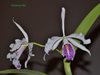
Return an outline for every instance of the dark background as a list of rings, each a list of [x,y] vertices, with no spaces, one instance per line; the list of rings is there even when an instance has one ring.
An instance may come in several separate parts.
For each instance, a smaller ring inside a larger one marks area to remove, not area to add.
[[[7,58],[6,60],[6,56],[9,51],[9,44],[13,42],[17,38],[21,39],[24,37],[12,21],[12,17],[15,17],[15,20],[25,29],[29,36],[30,40],[31,41],[40,42],[38,43],[45,44],[49,36],[50,37],[51,37],[55,35],[60,36],[62,36],[61,27],[61,20],[60,18],[61,8],[63,5],[66,9],[66,35],[73,33],[82,20],[96,4],[100,3],[100,0],[1,0],[0,3],[0,70],[8,69],[10,68],[14,68],[11,63]],[[80,50],[78,50],[74,61],[73,61],[71,66],[72,66],[73,75],[99,75],[100,71],[100,17],[99,17],[90,30],[87,36],[86,35],[87,39],[89,36],[92,40],[92,42],[91,44],[87,46],[91,52],[92,54],[91,58],[87,53],[86,53]],[[34,47],[33,52],[36,56],[31,58],[31,59],[28,65],[28,69],[32,69],[48,73],[48,75],[64,75],[63,66],[62,57],[57,51],[51,52],[50,51],[50,55],[46,57],[46,61],[47,62],[43,61],[43,57],[44,53],[43,48],[42,48],[35,46]],[[13,4],[25,4],[26,6],[27,7],[20,6],[22,7],[14,7],[10,6]],[[21,58],[22,63],[25,61],[27,54],[25,51],[23,55]]]

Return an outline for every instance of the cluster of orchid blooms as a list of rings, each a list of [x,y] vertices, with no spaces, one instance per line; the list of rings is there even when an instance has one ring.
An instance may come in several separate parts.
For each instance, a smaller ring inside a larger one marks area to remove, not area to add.
[[[62,37],[54,36],[50,38],[48,38],[47,42],[44,46],[44,52],[45,50],[44,59],[45,61],[45,56],[48,55],[51,50],[54,51],[54,50],[58,50],[57,48],[60,43],[63,42],[62,45],[62,56],[66,58],[67,61],[72,61],[74,59],[75,55],[75,51],[74,46],[81,49],[81,50],[85,51],[90,55],[91,55],[90,51],[84,46],[78,42],[77,43],[76,39],[82,41],[84,45],[85,44],[90,44],[91,42],[91,40],[89,39],[85,39],[84,35],[82,33],[76,34],[71,34],[67,36],[65,34],[65,26],[64,28],[65,24],[64,25],[65,21],[65,9],[66,8],[62,7],[61,15],[62,23],[62,31],[63,35]],[[13,19],[14,24],[19,28],[22,33],[23,33],[24,37],[22,40],[18,39],[15,40],[15,43],[10,44],[10,46],[8,46],[12,49],[10,49],[10,53],[7,54],[7,59],[11,59],[9,60],[13,62],[12,63],[15,67],[17,69],[21,69],[21,64],[19,59],[26,48],[28,47],[29,51],[28,52],[28,56],[26,61],[25,62],[25,68],[27,68],[27,64],[31,57],[31,56],[35,56],[36,55],[32,54],[32,51],[34,43],[33,42],[29,42],[29,39],[27,34],[21,26]]]

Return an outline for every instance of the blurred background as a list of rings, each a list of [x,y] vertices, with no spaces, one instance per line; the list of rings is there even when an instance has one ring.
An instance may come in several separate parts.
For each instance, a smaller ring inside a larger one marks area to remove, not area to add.
[[[12,21],[12,17],[15,17],[15,21],[19,23],[25,30],[27,32],[29,36],[30,42],[33,41],[38,42],[42,44],[45,44],[48,38],[54,36],[62,36],[61,24],[61,20],[60,16],[61,12],[61,7],[65,7],[66,9],[66,23],[65,21],[66,29],[66,35],[73,33],[82,20],[90,11],[96,4],[100,3],[100,0],[1,0],[0,3],[0,70],[6,70],[4,69],[14,68],[14,67],[11,62],[7,59],[6,60],[6,56],[10,49],[9,47],[10,43],[14,42],[15,39],[22,39],[23,37],[22,33],[19,30]],[[77,52],[75,59],[71,64],[73,75],[99,75],[100,71],[100,17],[99,17],[94,24],[86,36],[86,38],[90,38],[92,39],[92,43],[86,47],[91,51],[92,55],[93,56],[90,56],[86,53],[84,52],[79,49]],[[50,52],[50,56],[46,56],[46,61],[43,60],[44,52],[45,54],[44,49],[34,45],[33,52],[36,56],[31,58],[31,59],[28,64],[28,69],[35,70],[47,73],[49,75],[65,75],[63,67],[63,59],[61,55],[56,51]],[[28,51],[24,52],[20,60],[24,67],[24,61],[26,60],[27,56],[27,52]]]

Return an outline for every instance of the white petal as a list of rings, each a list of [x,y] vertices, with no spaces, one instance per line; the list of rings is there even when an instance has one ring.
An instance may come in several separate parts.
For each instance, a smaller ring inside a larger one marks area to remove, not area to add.
[[[26,46],[22,45],[18,50],[11,54],[12,53],[8,53],[7,55],[7,58],[11,60],[10,61],[13,59],[19,59],[24,50],[25,50]]]
[[[11,54],[12,53],[8,53],[6,57],[8,60],[9,58],[11,62],[12,60],[12,59],[16,57],[15,53]]]
[[[9,58],[11,62],[13,57],[11,53],[8,53],[6,57],[8,60]]]
[[[63,37],[54,36],[52,37],[51,38],[50,44],[52,44],[52,50],[55,50],[59,44],[63,39]]]
[[[13,48],[15,44],[14,43],[10,44],[9,48],[10,47],[11,48]]]
[[[30,56],[34,56],[36,55],[32,54],[33,43],[29,43],[29,47],[28,45],[29,50],[29,54]]]
[[[67,38],[68,40],[69,41],[75,46],[79,48],[84,51],[85,51],[90,55],[91,55],[90,51],[84,46],[80,44],[74,40],[70,38]]]
[[[27,60],[25,62],[25,68],[27,68],[27,64],[31,57],[31,56],[35,56],[36,55],[32,54],[33,43],[29,43],[28,48],[29,48],[29,52]]]
[[[78,34],[72,34],[66,37],[78,39],[82,41],[83,41],[84,44],[90,44],[91,42],[91,40],[89,39],[85,39],[84,35],[82,33]]]
[[[62,38],[63,37],[54,36],[49,39],[55,40],[58,40]]]
[[[8,53],[6,58],[11,58],[12,54],[11,56],[11,53]]]
[[[25,68],[27,68],[27,64],[31,57],[29,55],[27,59],[25,62]]]
[[[62,37],[61,39],[57,40],[53,46],[52,45],[52,50],[55,50],[58,46],[61,41],[62,41]]]
[[[16,68],[17,69],[21,69],[21,65],[19,60],[13,59],[12,63]]]
[[[20,48],[22,44],[27,44],[26,39],[24,38],[21,40],[17,39],[15,40],[15,44],[14,44],[9,45],[13,47],[12,48],[10,51],[12,52],[15,51]]]
[[[28,36],[24,29],[16,22],[15,23],[14,19],[13,17],[13,21],[23,34],[27,41],[28,42],[29,41]]]
[[[53,40],[49,39],[48,40],[45,46],[44,51],[48,54],[51,49],[52,49],[52,45],[51,41]]]
[[[21,46],[22,42],[21,40],[17,39],[15,40],[15,44],[12,43],[10,46],[10,48],[13,48],[10,50],[11,52],[15,51]]]
[[[66,37],[65,39],[64,37],[63,44],[68,44],[69,43]]]
[[[91,39],[87,39],[84,43],[85,44],[90,44],[91,43]]]
[[[46,54],[47,56],[46,52],[43,57],[43,60],[46,61]]]
[[[19,43],[23,40],[18,39],[17,40],[16,38],[15,43]]]
[[[22,40],[22,45],[27,45],[28,47],[28,43],[24,37]]]
[[[22,45],[14,54],[17,56],[14,58],[19,59],[22,54],[26,48],[28,46]]]
[[[12,52],[17,50],[21,45],[21,43],[18,43],[14,44],[14,45],[10,51]]]
[[[65,25],[64,27],[65,23],[64,25],[65,21],[65,9],[66,8],[62,7],[61,17],[62,23],[62,28],[63,36],[65,36]]]
[[[48,54],[49,51],[53,49],[54,50],[54,48],[56,48],[59,42],[56,41],[60,40],[62,37],[52,37],[51,39],[49,38],[45,46],[45,49],[44,50]],[[54,45],[56,43],[55,47]],[[56,42],[57,42],[57,43]],[[54,46],[54,47],[53,47]]]

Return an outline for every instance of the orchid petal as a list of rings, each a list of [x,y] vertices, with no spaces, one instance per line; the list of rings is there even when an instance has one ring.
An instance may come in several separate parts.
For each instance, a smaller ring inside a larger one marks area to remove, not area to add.
[[[13,59],[13,63],[12,63],[17,69],[21,69],[21,65],[19,60],[15,59]]]
[[[27,45],[28,47],[28,43],[26,39],[24,37],[22,40],[22,45]]]
[[[91,40],[89,39],[85,39],[84,35],[81,33],[79,34],[72,34],[66,37],[71,38],[73,38],[78,39],[82,41],[83,41],[84,44],[90,44],[91,42]]]
[[[8,53],[6,57],[8,60],[9,58],[11,62],[12,60],[15,56],[14,54]]]
[[[59,43],[63,40],[62,39],[61,37],[60,39],[56,41],[54,45],[52,46],[52,50],[54,50],[58,47]]]
[[[10,51],[12,52],[15,51],[20,48],[23,43],[24,45],[27,44],[26,39],[24,37],[22,40],[16,39],[15,41],[15,45],[14,43],[10,44],[10,49],[11,47]]]
[[[15,44],[13,43],[8,46],[11,48],[13,48]]]
[[[89,50],[84,46],[80,44],[74,40],[70,38],[67,38],[68,40],[69,41],[75,46],[79,48],[84,51],[86,51],[91,57],[91,54]]]
[[[60,37],[51,37],[53,38],[49,38],[45,46],[44,52],[45,51],[48,55],[48,53],[50,50],[54,50],[58,45],[60,41],[58,41],[62,38]],[[56,45],[55,46],[55,44],[56,44]]]
[[[46,54],[47,56],[46,52],[43,57],[43,60],[46,61]]]
[[[68,44],[69,43],[67,39],[65,37],[63,40],[63,44]]]
[[[25,62],[25,68],[27,68],[27,64],[31,57],[29,55],[27,59]]]
[[[26,48],[28,46],[23,45],[15,52],[13,53],[17,56],[14,58],[19,59],[23,52]]]
[[[29,54],[30,56],[34,56],[36,55],[32,54],[33,43],[29,43],[28,47],[29,49]]]
[[[63,45],[62,48],[62,52],[63,58],[65,56],[67,61],[72,61],[74,59],[75,55],[75,51],[71,43],[67,43]]]
[[[52,48],[52,44],[53,46],[52,41],[53,40],[49,39],[48,40],[45,46],[44,50],[46,53],[47,55]]]
[[[54,36],[50,38],[53,40],[57,40],[62,38],[63,37]]]
[[[12,19],[14,23],[20,30],[23,34],[27,42],[29,41],[28,36],[28,35],[25,31],[18,23],[14,21],[14,18]]]
[[[63,36],[65,36],[65,29],[64,25],[65,21],[65,9],[66,8],[62,7],[61,17],[62,21],[62,28]]]
[[[11,59],[9,60],[13,62],[11,63],[18,69],[22,68],[21,67],[21,65],[19,59],[23,52],[27,46],[26,45],[22,45],[18,50],[11,54],[12,53],[8,53],[7,56],[7,58]]]
[[[16,43],[20,43],[22,41],[20,39],[16,39],[15,42]]]
[[[8,53],[6,58],[11,58],[12,54],[11,56],[11,53]]]
[[[25,62],[25,68],[27,68],[27,64],[31,57],[31,56],[35,56],[36,55],[32,54],[33,43],[29,43],[28,48],[29,48],[29,52],[27,60]]]
[[[14,45],[13,46],[12,49],[10,51],[12,52],[16,50],[21,46],[21,42],[17,42],[17,43],[13,45],[13,44],[12,44],[9,46]]]

